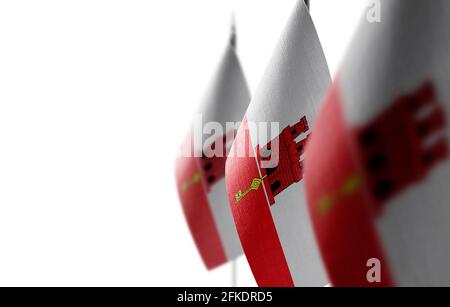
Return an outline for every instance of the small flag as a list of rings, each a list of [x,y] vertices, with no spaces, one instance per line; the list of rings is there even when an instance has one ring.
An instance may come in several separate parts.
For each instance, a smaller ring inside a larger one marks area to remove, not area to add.
[[[242,250],[228,203],[225,182],[225,168],[226,156],[234,139],[236,126],[227,129],[227,123],[240,123],[250,100],[250,95],[243,72],[235,51],[236,38],[233,31],[230,41],[202,105],[197,119],[201,120],[197,133],[195,127],[199,121],[194,122],[191,130],[186,139],[182,150],[183,154],[176,160],[176,176],[179,195],[186,219],[194,240],[205,264],[208,269],[212,269],[233,259],[242,254]],[[208,128],[208,124],[215,129],[215,134],[204,133]],[[220,133],[216,130],[223,129]]]
[[[303,152],[319,107],[331,82],[327,64],[318,37],[307,7],[303,0],[298,3],[251,103],[237,135],[226,165],[227,189],[234,218],[243,248],[255,278],[259,286],[323,286],[327,284],[327,279],[309,219],[302,180],[303,174]],[[261,137],[267,130],[276,131],[266,138]]]
[[[323,258],[333,286],[450,286],[450,167],[449,146],[450,86],[450,2],[445,0],[426,1],[416,0],[380,0],[380,23],[364,20],[314,126],[313,135],[307,148],[305,164],[305,183],[311,215]]]

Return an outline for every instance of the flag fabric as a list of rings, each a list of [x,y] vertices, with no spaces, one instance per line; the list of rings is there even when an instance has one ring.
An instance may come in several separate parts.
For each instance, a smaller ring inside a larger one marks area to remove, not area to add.
[[[256,280],[259,286],[322,286],[328,283],[309,219],[302,180],[302,164],[304,147],[317,112],[331,82],[327,64],[314,26],[304,1],[299,1],[273,55],[270,63],[256,92],[237,135],[226,164],[226,180],[230,204],[243,249]],[[276,123],[279,127],[278,133],[265,140],[259,136],[264,123]]]
[[[245,78],[234,48],[235,39],[233,35],[213,79],[198,113],[203,123],[200,129],[200,140],[205,141],[195,148],[199,134],[194,135],[194,126],[188,135],[182,147],[183,154],[178,157],[176,163],[176,180],[180,199],[187,222],[196,245],[207,268],[212,269],[227,262],[242,254],[242,250],[228,203],[225,182],[225,164],[227,152],[231,146],[235,133],[235,128],[225,131],[227,122],[240,122],[250,101],[250,95]],[[214,135],[204,134],[204,128],[209,123],[218,123],[224,132],[214,139]],[[203,151],[216,147],[220,146],[221,154],[208,153]]]
[[[328,274],[334,286],[450,286],[450,188],[449,128],[450,104],[450,2],[446,0],[423,1],[419,0],[381,0],[381,23],[370,23],[367,19],[363,21],[321,110],[313,130],[313,135],[307,147],[305,161],[305,183],[311,217]]]

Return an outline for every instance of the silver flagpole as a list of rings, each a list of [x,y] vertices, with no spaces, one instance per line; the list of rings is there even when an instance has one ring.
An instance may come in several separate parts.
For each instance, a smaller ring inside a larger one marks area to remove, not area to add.
[[[236,23],[235,14],[234,13],[233,14],[232,13],[231,24],[230,44],[235,51],[237,50],[237,40],[236,27]],[[237,287],[237,260],[235,259],[231,261],[231,287]]]
[[[237,260],[233,260],[231,264],[231,287],[237,287]]]

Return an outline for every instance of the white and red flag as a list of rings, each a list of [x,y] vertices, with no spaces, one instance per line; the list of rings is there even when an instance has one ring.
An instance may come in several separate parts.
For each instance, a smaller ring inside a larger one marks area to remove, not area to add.
[[[381,23],[374,23],[364,20],[330,91],[314,127],[313,135],[308,145],[305,159],[305,183],[310,211],[321,252],[333,286],[421,286],[450,285],[450,159],[449,155],[450,77],[450,0],[381,0]]]
[[[235,51],[235,37],[233,32],[230,43],[225,52],[202,104],[183,145],[181,154],[176,162],[176,179],[180,199],[187,222],[196,245],[207,268],[212,269],[234,259],[242,254],[242,250],[228,203],[225,181],[225,167],[226,157],[232,143],[237,127],[231,123],[240,123],[250,100],[250,93],[240,64]]]
[[[328,283],[309,218],[302,180],[303,174],[303,152],[320,104],[323,100],[331,80],[324,54],[307,7],[303,0],[297,4],[252,101],[237,135],[226,164],[226,180],[230,203],[242,246],[255,278],[259,286],[322,286]],[[267,130],[273,131],[268,138],[264,136]]]

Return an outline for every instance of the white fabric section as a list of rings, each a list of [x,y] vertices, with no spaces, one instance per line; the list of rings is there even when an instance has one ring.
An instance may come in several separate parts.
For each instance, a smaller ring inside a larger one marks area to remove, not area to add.
[[[397,283],[402,286],[450,286],[450,210],[449,206],[450,194],[449,190],[450,174],[450,163],[446,163],[433,170],[426,183],[414,186],[389,204],[386,208],[384,215],[377,223],[382,242]]]
[[[223,246],[228,260],[233,260],[242,254],[242,249],[232,214],[230,208],[229,202],[226,190],[225,178],[212,186],[211,190],[208,194],[208,199]]]
[[[295,285],[300,287],[307,286],[321,286],[325,285],[329,282],[324,268],[313,231],[307,207],[304,200],[306,196],[304,189],[304,185],[302,182],[292,186],[276,197],[276,204],[271,207],[271,211],[286,258]]]
[[[310,15],[303,1],[299,1],[291,18],[276,48],[269,64],[257,89],[247,112],[247,117],[250,122],[280,122],[280,128],[299,122],[300,117],[306,115],[311,127],[322,101],[331,82],[331,78],[323,51]]]
[[[214,122],[219,122],[222,126],[225,134],[226,122],[241,122],[250,101],[250,93],[240,64],[234,49],[230,46],[228,46],[223,56],[216,73],[211,83],[200,107],[199,111],[203,116],[203,123]],[[204,141],[209,136],[204,136]]]
[[[450,40],[449,30],[450,26],[449,6],[450,2],[445,0],[430,1],[412,0],[381,0],[381,23],[370,23],[364,18],[344,62],[341,72],[341,76],[347,120],[352,124],[364,124],[387,108],[398,95],[415,89],[427,78],[431,78],[437,83],[444,98],[448,98],[448,90],[450,66],[449,54]]]
[[[450,1],[446,0],[423,1],[419,0],[404,0],[386,1],[382,0],[382,23],[372,24],[364,20],[344,64],[341,74],[345,114],[351,126],[362,126],[388,108],[397,96],[416,90],[424,81],[431,80],[436,87],[440,105],[445,107],[448,123],[450,118]],[[394,278],[399,285],[450,285],[450,188],[450,162],[438,164],[430,173],[425,181],[411,187],[387,205],[383,214],[376,223],[385,253],[390,263]],[[450,130],[447,126],[446,135],[450,137]]]
[[[331,82],[329,71],[316,31],[308,11],[303,1],[299,1],[273,56],[247,112],[247,117],[249,121],[249,129],[254,129],[251,123],[272,122],[279,122],[280,130],[299,121],[305,114],[311,127],[321,103]],[[280,241],[293,279],[296,286],[322,286],[328,283],[311,225],[306,205],[303,187],[303,183],[293,185],[276,197],[276,204],[270,207]],[[253,145],[256,146],[259,142],[256,131],[251,131]]]

